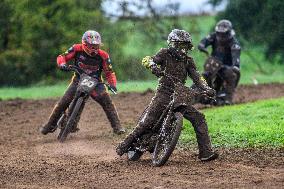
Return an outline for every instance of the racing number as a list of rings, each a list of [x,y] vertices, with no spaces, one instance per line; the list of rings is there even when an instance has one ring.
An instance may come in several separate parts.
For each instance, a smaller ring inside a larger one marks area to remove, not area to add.
[[[84,79],[81,83],[81,85],[84,85],[90,88],[94,86],[92,85],[96,84],[94,82],[87,79]]]

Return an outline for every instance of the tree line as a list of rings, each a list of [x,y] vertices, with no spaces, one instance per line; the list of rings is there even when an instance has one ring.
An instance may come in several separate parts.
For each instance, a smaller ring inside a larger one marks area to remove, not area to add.
[[[94,29],[103,34],[104,49],[110,52],[113,60],[115,69],[120,80],[135,79],[144,79],[150,77],[144,69],[137,70],[137,64],[133,64],[134,61],[140,61],[135,57],[124,56],[123,47],[127,43],[129,31],[131,28],[136,31],[139,31],[141,35],[147,36],[147,45],[155,45],[160,41],[165,39],[169,31],[175,27],[180,27],[178,12],[179,4],[174,2],[166,4],[162,9],[156,9],[153,5],[153,0],[148,0],[132,1],[120,0],[116,1],[121,14],[115,15],[106,14],[102,7],[103,3],[108,0],[52,0],[1,0],[0,6],[0,86],[20,86],[38,83],[42,81],[49,83],[67,78],[65,73],[60,72],[56,67],[56,56],[65,51],[74,43],[80,43],[82,34],[89,29]],[[217,16],[217,19],[222,18],[230,19],[233,23],[237,31],[241,34],[243,38],[254,43],[264,45],[266,49],[266,54],[268,58],[277,58],[283,61],[284,57],[284,37],[284,14],[284,1],[278,0],[273,1],[265,0],[256,0],[252,1],[240,0],[227,0],[227,8]],[[214,6],[225,0],[209,0]],[[143,10],[143,16],[130,8],[136,7],[136,10]],[[124,27],[127,25],[131,25],[131,27]]]

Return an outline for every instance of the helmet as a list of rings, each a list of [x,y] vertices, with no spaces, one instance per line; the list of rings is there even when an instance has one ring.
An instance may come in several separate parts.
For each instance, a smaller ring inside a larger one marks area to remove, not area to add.
[[[175,29],[171,31],[172,32],[168,35],[168,39],[167,42],[169,47],[172,47],[181,52],[186,54],[188,51],[193,49],[192,40],[191,35],[187,32],[184,30]]]
[[[229,20],[223,19],[224,20],[220,20],[216,25],[215,27],[216,37],[217,35],[217,40],[221,41],[225,41],[233,37],[235,33],[233,29],[232,24]]]
[[[99,33],[93,30],[89,30],[85,32],[82,37],[82,43],[83,49],[88,55],[93,56],[97,54],[98,52],[98,50],[102,44],[101,39],[101,37]]]
[[[222,19],[224,20],[220,20],[216,25],[215,30],[217,32],[223,33],[230,32],[232,29],[232,23],[228,20]]]

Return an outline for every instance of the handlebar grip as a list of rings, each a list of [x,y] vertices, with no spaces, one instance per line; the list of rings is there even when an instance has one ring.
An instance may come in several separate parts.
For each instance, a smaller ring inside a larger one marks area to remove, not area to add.
[[[117,92],[108,84],[106,84],[104,83],[113,94],[117,94]]]

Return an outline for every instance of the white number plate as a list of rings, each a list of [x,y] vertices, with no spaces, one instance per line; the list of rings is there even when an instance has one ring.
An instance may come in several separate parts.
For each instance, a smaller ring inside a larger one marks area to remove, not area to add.
[[[84,85],[90,88],[94,86],[95,83],[94,82],[87,79],[84,79],[81,83],[81,85]]]

